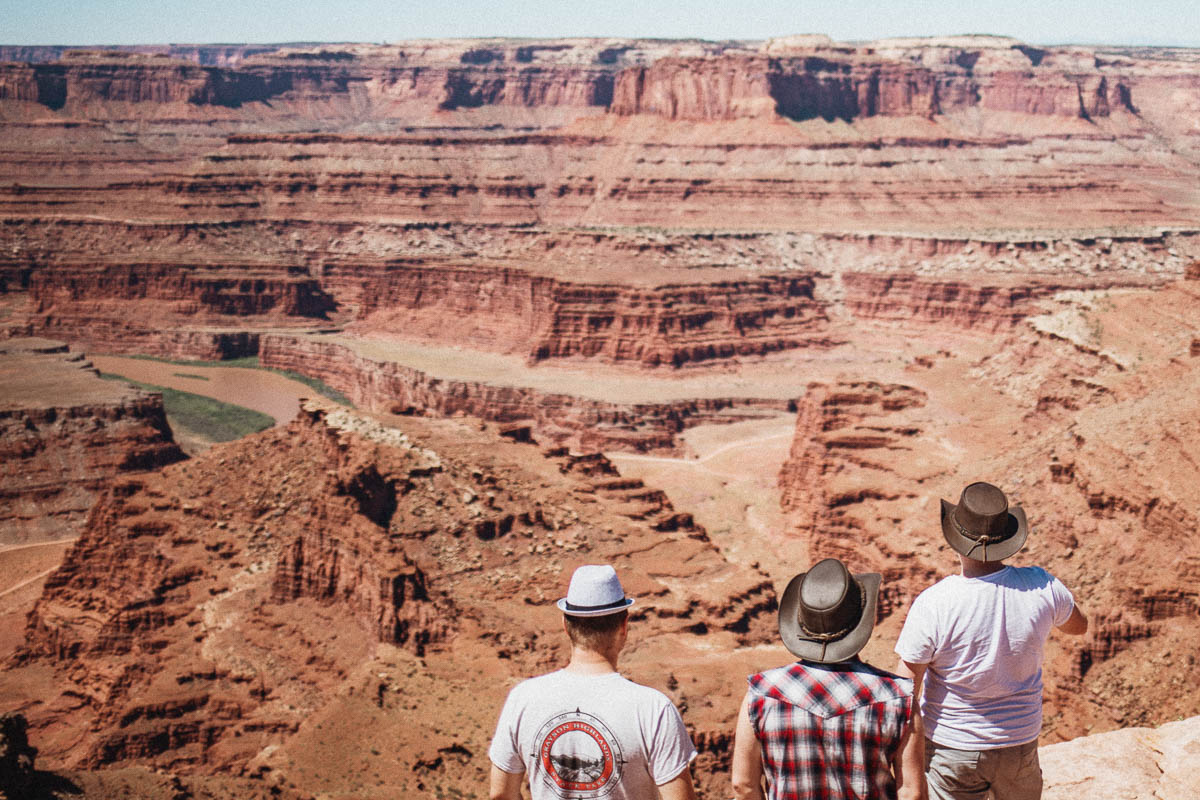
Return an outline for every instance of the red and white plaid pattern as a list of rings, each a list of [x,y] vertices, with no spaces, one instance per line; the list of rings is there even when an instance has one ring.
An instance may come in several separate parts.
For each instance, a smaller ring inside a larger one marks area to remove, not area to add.
[[[761,746],[769,800],[895,800],[896,786],[890,767],[911,712],[911,682],[856,660],[825,665],[800,662],[750,676],[751,698],[748,712]]]

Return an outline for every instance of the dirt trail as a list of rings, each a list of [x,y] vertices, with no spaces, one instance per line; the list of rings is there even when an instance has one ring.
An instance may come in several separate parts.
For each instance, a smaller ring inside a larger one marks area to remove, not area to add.
[[[44,578],[56,570],[59,567],[55,566],[38,574],[7,589],[0,592],[0,597],[4,596],[17,591],[28,585]]]
[[[0,545],[0,554],[26,549],[53,546],[59,546],[75,542],[78,537],[73,537],[68,539],[59,539],[51,541],[16,545]]]
[[[685,466],[702,466],[721,455],[753,445],[784,439],[790,440],[794,435],[792,431],[787,431],[771,435],[729,442],[708,453],[692,458],[650,456],[638,454],[615,453],[609,454],[610,458],[617,461],[634,461],[667,463]],[[728,473],[705,466],[706,471],[712,474],[733,477],[744,477],[741,473]]]
[[[623,475],[641,480],[665,491],[676,509],[693,514],[725,557],[740,564],[761,566],[776,581],[786,581],[803,548],[803,542],[786,537],[784,517],[780,508],[777,478],[794,436],[795,416],[789,413],[772,417],[727,425],[700,426],[684,432],[683,438],[696,457],[665,457],[612,452],[607,454]]]

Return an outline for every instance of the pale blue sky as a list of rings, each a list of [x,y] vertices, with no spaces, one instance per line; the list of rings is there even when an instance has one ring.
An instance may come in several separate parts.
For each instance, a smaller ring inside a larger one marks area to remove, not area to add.
[[[100,44],[325,41],[381,42],[412,38],[507,36],[538,37],[599,36],[725,39],[758,39],[797,33],[825,33],[844,41],[887,37],[986,33],[1012,36],[1033,44],[1078,43],[1183,45],[1200,47],[1200,14],[1196,0],[1033,0],[1017,2],[972,2],[968,0],[927,0],[812,2],[805,0],[696,0],[687,3],[658,0],[423,0],[87,0],[0,0],[0,44]]]

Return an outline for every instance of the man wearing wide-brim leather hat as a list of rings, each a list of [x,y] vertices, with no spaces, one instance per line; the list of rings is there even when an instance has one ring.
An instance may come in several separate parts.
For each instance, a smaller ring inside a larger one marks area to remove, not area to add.
[[[1042,667],[1044,644],[1053,629],[1075,636],[1087,632],[1087,620],[1069,590],[1056,578],[1038,566],[1018,567],[1002,563],[1020,550],[1031,533],[1024,509],[1011,505],[1003,490],[992,484],[978,481],[963,488],[958,503],[941,500],[940,519],[943,537],[958,556],[959,571],[923,591],[913,602],[895,648],[901,660],[898,671],[913,676],[916,695],[921,701],[926,775],[930,797],[939,800],[1038,800],[1042,786],[1037,747],[1042,718]]]
[[[923,787],[919,739],[912,731],[913,702],[911,681],[872,666],[857,658],[875,625],[881,577],[878,573],[852,574],[840,560],[824,559],[790,581],[780,602],[779,625],[781,640],[798,662],[749,676],[749,687],[738,715],[732,769],[734,792],[739,800],[848,797],[878,800],[922,797]]]
[[[520,800],[522,783],[527,781],[532,800],[565,800],[570,797],[598,800],[640,800],[657,796],[663,800],[696,800],[689,766],[697,753],[679,713],[669,699],[659,691],[627,680],[617,672],[618,658],[628,636],[628,611],[635,599],[627,596],[612,565],[583,565],[573,572],[566,596],[557,602],[571,647],[571,660],[565,668],[521,682],[509,692],[488,753],[492,763],[489,795],[492,800]]]

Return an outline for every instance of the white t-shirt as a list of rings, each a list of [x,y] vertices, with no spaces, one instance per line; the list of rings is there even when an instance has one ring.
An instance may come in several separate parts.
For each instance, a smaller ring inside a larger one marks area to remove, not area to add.
[[[1075,607],[1073,597],[1062,583],[1040,567],[1007,567],[983,577],[949,576],[923,591],[914,601],[894,650],[904,661],[928,665],[922,698],[922,711],[928,738],[948,748],[983,750],[1029,743],[1039,736],[1042,718],[1042,667],[1044,644],[1052,629],[1066,622]]]
[[[511,773],[528,772],[532,800],[590,799],[641,800],[657,796],[655,787],[676,778],[697,754],[677,709],[662,692],[632,682],[615,673],[589,676],[559,671],[521,682],[511,690],[499,718],[488,756],[499,769]]]

